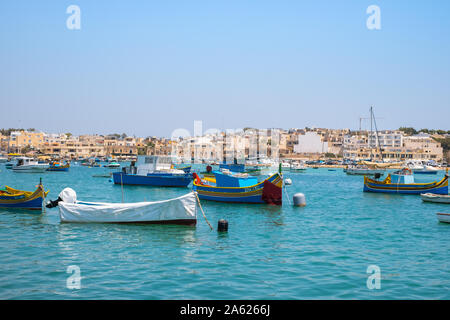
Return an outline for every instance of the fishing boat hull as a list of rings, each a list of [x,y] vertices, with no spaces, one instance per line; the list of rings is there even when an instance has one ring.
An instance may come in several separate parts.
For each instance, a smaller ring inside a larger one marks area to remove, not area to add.
[[[428,193],[424,193],[426,194],[421,194],[421,197],[424,202],[428,202],[441,203],[450,204],[450,196],[448,195],[443,195]]]
[[[65,165],[53,166],[49,166],[47,169],[47,171],[60,172],[65,172],[69,171],[70,165],[71,164],[67,164]]]
[[[450,214],[448,213],[437,213],[437,217],[440,222],[445,223],[450,223]]]
[[[191,174],[186,174],[182,175],[166,173],[154,173],[146,175],[127,174],[122,172],[114,172],[113,175],[113,180],[115,184],[132,185],[152,186],[161,187],[187,187],[192,180]]]
[[[13,166],[12,169],[15,172],[36,173],[42,173],[46,171],[49,167],[49,165],[45,164],[37,164],[33,165],[27,165],[17,166]]]
[[[372,180],[366,176],[364,178],[364,192],[390,193],[399,194],[415,194],[430,193],[444,195],[448,195],[448,176],[446,175],[443,179],[437,182],[427,183],[409,183],[411,184],[390,183],[388,182],[389,176],[383,181]]]
[[[214,201],[223,202],[246,203],[262,203],[280,205],[282,204],[282,177],[278,172],[264,181],[252,186],[244,187],[218,187],[206,185],[203,185],[196,181],[194,181],[193,188],[198,194],[200,199]]]
[[[167,200],[151,202],[125,203],[109,203],[87,202],[77,201],[73,203],[63,201],[58,203],[61,222],[82,223],[135,223],[158,224],[167,224],[196,225],[198,205],[195,193],[191,192],[183,196],[176,198]]]
[[[29,192],[11,188],[6,186],[6,191],[0,192],[0,208],[16,208],[20,209],[41,210],[43,201],[48,192],[48,190],[46,193],[41,185],[33,192]]]

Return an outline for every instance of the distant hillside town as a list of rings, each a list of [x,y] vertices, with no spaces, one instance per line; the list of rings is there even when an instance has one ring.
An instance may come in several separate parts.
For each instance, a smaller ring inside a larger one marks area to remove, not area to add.
[[[401,128],[397,130],[384,130],[376,133],[362,130],[314,128],[292,129],[272,129],[262,130],[247,128],[234,133],[222,132],[193,137],[181,137],[172,139],[155,137],[130,137],[125,134],[95,135],[83,135],[75,136],[69,133],[46,133],[31,129],[0,129],[0,154],[20,154],[32,156],[46,155],[51,157],[68,159],[98,157],[111,157],[121,160],[132,160],[138,155],[163,155],[182,156],[209,161],[218,161],[225,157],[252,158],[257,150],[258,155],[275,156],[285,159],[308,159],[339,158],[357,160],[372,158],[385,161],[430,160],[437,162],[449,161],[450,131],[423,129],[419,132],[412,128]]]

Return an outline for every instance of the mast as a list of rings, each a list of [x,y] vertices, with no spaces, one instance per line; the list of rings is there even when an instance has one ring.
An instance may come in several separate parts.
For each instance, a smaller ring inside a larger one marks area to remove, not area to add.
[[[382,161],[383,159],[383,155],[382,150],[380,146],[378,132],[377,128],[376,119],[374,116],[373,110],[373,106],[372,105],[370,109],[371,113],[371,116],[373,119],[375,127],[376,137],[377,145],[380,153],[381,159]]]

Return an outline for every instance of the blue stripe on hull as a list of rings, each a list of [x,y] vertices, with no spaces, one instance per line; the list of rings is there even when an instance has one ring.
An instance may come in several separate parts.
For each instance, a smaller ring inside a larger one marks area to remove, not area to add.
[[[245,197],[223,197],[204,195],[198,193],[198,197],[203,200],[208,200],[213,201],[224,202],[245,203],[265,203],[262,199],[261,195]]]
[[[429,174],[435,175],[438,173],[436,172],[414,172],[414,174],[426,174],[431,175]]]
[[[159,174],[150,176],[146,176],[123,174],[119,172],[113,174],[113,180],[115,184],[134,185],[154,186],[169,187],[187,187],[192,179],[190,173],[182,176],[175,176],[168,174]]]
[[[34,209],[39,209],[39,211],[42,207],[43,198],[41,197],[40,197],[33,200],[25,202],[12,204],[2,203],[0,201],[0,208],[15,208]]]

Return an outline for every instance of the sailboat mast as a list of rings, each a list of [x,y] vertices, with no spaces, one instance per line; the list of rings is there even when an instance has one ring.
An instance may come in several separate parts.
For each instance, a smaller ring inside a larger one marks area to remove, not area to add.
[[[383,155],[382,150],[380,146],[378,132],[377,127],[376,120],[373,114],[373,107],[371,107],[371,112],[373,117],[376,133],[377,144],[380,154],[381,160],[383,160]]]
[[[373,135],[373,130],[372,123],[373,125],[372,111],[373,113],[372,109],[372,105],[370,108],[370,132],[369,139],[370,155],[370,159],[372,162],[373,157],[371,141],[371,139]]]

